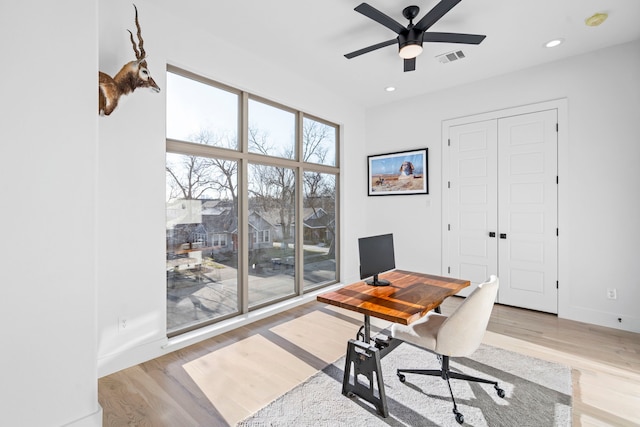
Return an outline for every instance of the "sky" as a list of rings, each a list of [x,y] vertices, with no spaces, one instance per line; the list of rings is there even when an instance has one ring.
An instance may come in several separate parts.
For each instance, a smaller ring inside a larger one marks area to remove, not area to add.
[[[423,153],[419,152],[407,152],[406,154],[400,153],[391,154],[379,156],[370,156],[369,158],[370,170],[372,175],[385,174],[398,174],[401,164],[405,161],[409,161],[413,163],[414,167],[414,174],[423,174],[426,162]]]
[[[240,98],[238,94],[170,72],[167,72],[167,125],[166,134],[167,138],[185,141],[198,142],[193,137],[203,130],[210,130],[217,135],[226,135],[230,141],[238,141],[238,115]],[[267,145],[273,147],[269,154],[282,157],[285,152],[291,153],[294,145],[296,115],[292,112],[249,98],[249,127],[258,130],[267,137]],[[329,150],[329,157],[335,158],[335,140],[326,143]]]

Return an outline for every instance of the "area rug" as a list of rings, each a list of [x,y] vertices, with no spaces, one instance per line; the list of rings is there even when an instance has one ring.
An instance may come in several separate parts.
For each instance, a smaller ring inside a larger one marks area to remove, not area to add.
[[[403,342],[381,360],[389,413],[388,419],[380,416],[372,405],[357,397],[350,398],[341,394],[344,365],[344,357],[327,367],[237,425],[242,427],[293,426],[336,427],[379,426],[457,426],[447,385],[441,378],[407,374],[405,383],[401,383],[396,374],[396,368],[440,369],[439,362],[435,354]],[[459,411],[464,414],[464,426],[529,426],[533,427],[558,426],[571,426],[571,400],[572,392],[571,371],[569,367],[537,359],[487,345],[483,345],[469,358],[451,358],[450,365],[452,370],[475,376],[497,380],[506,394],[505,399],[499,398],[492,385],[450,380]]]

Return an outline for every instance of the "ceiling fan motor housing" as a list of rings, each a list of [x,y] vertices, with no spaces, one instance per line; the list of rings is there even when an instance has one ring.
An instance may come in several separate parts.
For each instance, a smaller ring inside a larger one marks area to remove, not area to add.
[[[417,45],[422,46],[423,40],[424,31],[414,30],[415,29],[410,29],[401,32],[398,36],[399,50],[408,45]]]

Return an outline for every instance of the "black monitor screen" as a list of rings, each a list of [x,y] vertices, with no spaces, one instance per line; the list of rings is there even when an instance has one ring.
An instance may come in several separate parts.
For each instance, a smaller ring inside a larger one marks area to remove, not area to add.
[[[378,279],[378,274],[395,269],[395,261],[393,241],[393,234],[386,234],[382,235],[367,237],[358,239],[360,264],[360,278],[363,279],[370,277],[374,277],[370,280],[365,283],[376,286],[389,285],[388,281]]]

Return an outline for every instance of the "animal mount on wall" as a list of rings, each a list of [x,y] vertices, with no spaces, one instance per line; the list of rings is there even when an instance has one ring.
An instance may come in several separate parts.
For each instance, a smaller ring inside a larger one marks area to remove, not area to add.
[[[135,14],[135,22],[137,29],[138,46],[134,41],[132,32],[129,29],[130,39],[136,56],[136,60],[126,63],[121,69],[113,78],[103,72],[99,72],[99,115],[110,115],[117,106],[121,96],[127,95],[138,88],[148,88],[156,92],[160,92],[160,89],[151,76],[147,67],[146,57],[146,53],[143,46],[144,42],[141,36],[141,29],[139,24],[137,7],[134,4]]]

